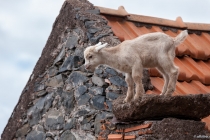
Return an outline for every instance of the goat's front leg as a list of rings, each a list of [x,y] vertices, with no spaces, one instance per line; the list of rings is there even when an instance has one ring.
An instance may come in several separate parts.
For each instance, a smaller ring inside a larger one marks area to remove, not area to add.
[[[135,88],[135,93],[136,91],[134,98],[134,100],[136,100],[140,97],[143,96],[143,95],[145,92],[143,87],[142,80],[143,67],[141,66],[134,66],[132,70],[132,77],[136,87]]]
[[[126,81],[128,88],[126,98],[125,97],[124,102],[130,102],[133,97],[134,87],[134,83],[132,77],[130,73],[126,73],[125,77],[126,75],[125,80]]]

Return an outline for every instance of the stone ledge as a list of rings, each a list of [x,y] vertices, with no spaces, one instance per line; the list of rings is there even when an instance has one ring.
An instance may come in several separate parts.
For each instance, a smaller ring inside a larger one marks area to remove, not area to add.
[[[133,101],[129,103],[123,103],[125,96],[121,96],[114,101],[113,102],[113,112],[117,120],[126,122],[127,121],[135,121],[149,119],[158,119],[171,117],[183,119],[198,120],[199,120],[206,117],[210,114],[210,94],[199,94],[195,95],[179,96],[173,96],[169,97],[169,96],[165,97],[167,96],[152,95],[146,94],[136,102]]]

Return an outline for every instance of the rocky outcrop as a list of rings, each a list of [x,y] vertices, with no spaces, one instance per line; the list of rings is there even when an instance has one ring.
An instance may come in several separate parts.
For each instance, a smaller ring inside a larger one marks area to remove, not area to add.
[[[160,119],[170,117],[172,117],[184,119],[199,120],[208,116],[209,116],[210,112],[210,95],[208,94],[187,95],[185,96],[167,96],[151,95],[145,94],[141,99],[140,97],[137,101],[133,101],[130,103],[123,103],[124,97],[125,96],[122,96],[117,99],[113,102],[113,112],[116,118],[121,121],[135,121],[147,119]]]

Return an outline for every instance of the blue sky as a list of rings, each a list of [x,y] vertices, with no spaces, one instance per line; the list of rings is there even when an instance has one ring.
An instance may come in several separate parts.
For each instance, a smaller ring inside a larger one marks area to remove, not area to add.
[[[13,0],[0,0],[0,74],[0,134],[1,134],[13,110],[19,99],[21,93],[35,65],[41,54],[42,49],[45,45],[52,28],[55,19],[59,12],[64,0],[21,0],[17,1]],[[158,17],[174,20],[180,15],[185,22],[193,22],[210,23],[209,12],[210,14],[210,0],[204,0],[200,1],[196,0],[183,0],[185,1],[178,0],[174,1],[164,0],[132,0],[132,2],[127,0],[90,0],[94,5],[116,9],[123,4],[127,12],[137,14]]]

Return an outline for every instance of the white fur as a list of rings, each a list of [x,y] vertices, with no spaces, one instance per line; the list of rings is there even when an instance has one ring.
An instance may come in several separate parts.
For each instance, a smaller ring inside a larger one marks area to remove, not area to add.
[[[85,65],[87,69],[94,70],[97,65],[104,64],[109,65],[109,66],[119,70],[126,73],[125,81],[127,82],[128,88],[127,95],[124,102],[129,102],[133,98],[134,92],[134,82],[136,85],[135,89],[136,93],[133,99],[137,99],[145,93],[142,83],[142,76],[143,68],[151,68],[155,67],[162,74],[165,81],[163,89],[161,95],[171,95],[175,91],[176,81],[178,77],[178,67],[175,66],[173,61],[175,56],[175,49],[178,45],[184,41],[188,34],[186,30],[180,33],[177,37],[173,38],[163,33],[159,32],[146,34],[138,37],[132,40],[128,40],[123,42],[115,47],[111,47],[105,48],[106,44],[88,47],[84,52],[85,61]]]

